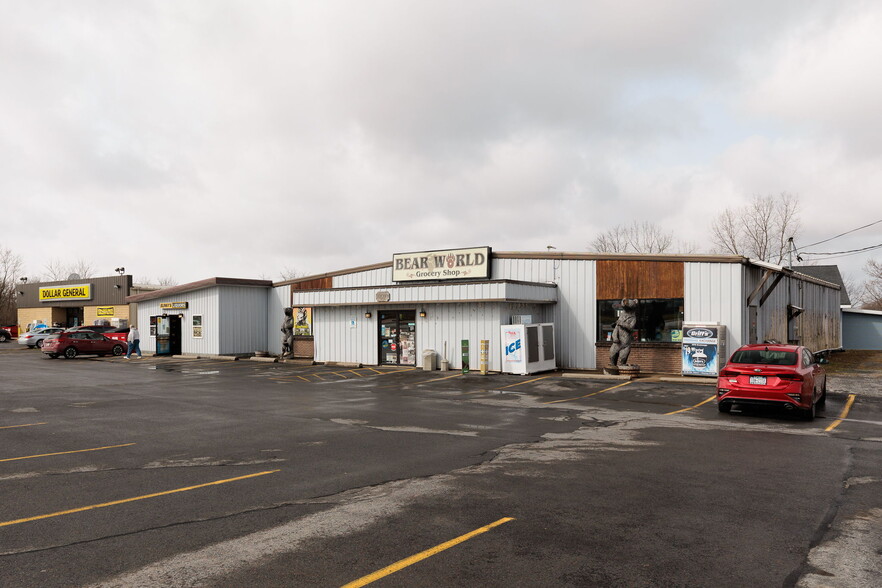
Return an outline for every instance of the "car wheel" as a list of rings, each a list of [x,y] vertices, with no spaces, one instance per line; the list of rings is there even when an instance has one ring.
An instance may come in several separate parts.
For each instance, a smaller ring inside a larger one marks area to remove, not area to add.
[[[816,415],[816,408],[817,404],[812,400],[810,407],[804,410],[803,415],[803,419],[810,421],[814,420]]]
[[[76,348],[71,346],[64,350],[64,357],[67,359],[71,359],[75,358],[78,354],[78,352]]]
[[[9,336],[4,333],[0,333],[0,342],[5,342],[9,341]]]
[[[827,395],[826,384],[826,380],[825,380],[822,388],[821,395],[817,403],[819,408],[824,408],[826,403]]]
[[[112,354],[115,356],[119,356],[123,355],[124,351],[123,347],[120,345],[115,345],[112,349]]]
[[[730,413],[731,409],[731,404],[727,403],[718,403],[718,408],[719,412],[724,413]]]
[[[42,348],[44,343],[44,340],[41,339],[36,342],[35,345],[38,348]]]

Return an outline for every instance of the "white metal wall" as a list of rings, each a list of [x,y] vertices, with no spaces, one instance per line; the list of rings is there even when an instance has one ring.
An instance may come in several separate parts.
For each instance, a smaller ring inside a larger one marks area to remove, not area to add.
[[[290,286],[285,285],[269,289],[267,293],[267,314],[266,318],[267,332],[267,341],[264,348],[272,354],[281,354],[282,348],[282,335],[281,328],[285,319],[284,308],[290,305]]]
[[[727,327],[727,352],[731,353],[746,341],[746,320],[743,312],[745,296],[742,275],[743,265],[732,263],[717,263],[685,262],[684,267],[684,321],[694,323],[719,323]]]
[[[220,334],[223,330],[219,322],[219,292],[217,286],[175,295],[168,298],[161,298],[140,302],[138,306],[138,325],[141,336],[141,347],[144,352],[156,353],[155,337],[150,337],[150,317],[160,315],[166,312],[185,315],[181,322],[182,334],[182,353],[211,355],[220,353]],[[188,308],[180,311],[162,311],[158,305],[167,302],[188,302]],[[203,323],[202,328],[203,338],[192,337],[192,315],[201,315]]]
[[[555,343],[560,367],[572,369],[596,369],[595,343],[597,339],[596,314],[596,263],[592,260],[510,259],[493,259],[492,274],[493,279],[506,279],[545,283],[555,283],[558,287],[558,303],[553,306],[553,316],[546,319],[555,323]],[[508,317],[504,317],[502,324],[508,323]]]
[[[557,302],[547,310],[541,308],[529,313],[503,303],[451,304],[426,305],[427,319],[417,318],[418,351],[429,348],[442,353],[444,341],[457,346],[457,352],[449,348],[448,355],[452,367],[459,366],[458,348],[460,339],[468,338],[474,346],[482,337],[491,341],[491,359],[495,369],[500,369],[499,349],[499,325],[509,323],[511,314],[543,314],[542,320],[556,323],[555,342],[560,367],[576,369],[594,369],[596,365],[596,266],[594,260],[506,259],[492,259],[491,279],[557,284]],[[372,319],[364,319],[364,311],[376,309],[367,299],[360,299],[366,305],[346,308],[314,308],[314,320],[316,361],[342,361],[377,364],[376,314]],[[380,287],[391,285],[391,267],[333,277],[333,288]],[[487,285],[475,284],[470,291],[450,287],[452,296],[466,295],[470,298],[493,297],[493,293],[480,291]],[[442,286],[419,286],[412,294],[419,297],[419,288],[426,288],[425,299],[442,299],[445,295]],[[316,293],[315,303],[328,303],[334,298],[334,294]],[[356,329],[349,328],[349,319],[356,319]],[[441,288],[430,295],[428,290]]]
[[[220,354],[239,354],[267,350],[268,334],[267,322],[268,310],[267,288],[261,287],[233,286],[223,286],[212,290],[220,290],[219,301],[220,337],[218,346]]]

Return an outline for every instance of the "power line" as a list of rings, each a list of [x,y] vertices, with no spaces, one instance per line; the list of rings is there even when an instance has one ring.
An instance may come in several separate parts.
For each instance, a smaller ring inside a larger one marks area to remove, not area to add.
[[[839,252],[804,252],[799,255],[801,256],[806,255],[817,256],[824,259],[831,259],[835,257],[843,257],[858,254],[877,249],[882,248],[882,244],[875,245],[859,249]]]
[[[835,236],[818,242],[803,246],[804,247],[810,247],[830,241],[842,236],[852,233],[857,231],[877,224],[882,223],[882,219],[881,219],[874,222],[840,234]]]

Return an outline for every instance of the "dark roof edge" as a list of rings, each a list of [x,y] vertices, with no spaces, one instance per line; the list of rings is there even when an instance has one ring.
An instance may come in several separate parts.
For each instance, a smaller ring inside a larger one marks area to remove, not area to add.
[[[135,303],[193,291],[206,288],[220,286],[273,287],[272,280],[264,280],[218,277],[214,277],[185,284],[173,286],[159,290],[137,295],[127,297],[126,302],[131,303]]]

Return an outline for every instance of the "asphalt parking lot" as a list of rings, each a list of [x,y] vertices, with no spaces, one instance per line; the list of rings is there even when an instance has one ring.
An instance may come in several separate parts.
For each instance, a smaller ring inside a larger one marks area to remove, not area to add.
[[[0,586],[462,586],[878,586],[882,572],[882,396],[837,375],[825,410],[812,423],[769,411],[717,413],[712,387],[685,381],[579,379],[558,373],[517,376],[368,367],[359,369],[207,359],[111,358],[43,359],[41,352],[0,346]]]

